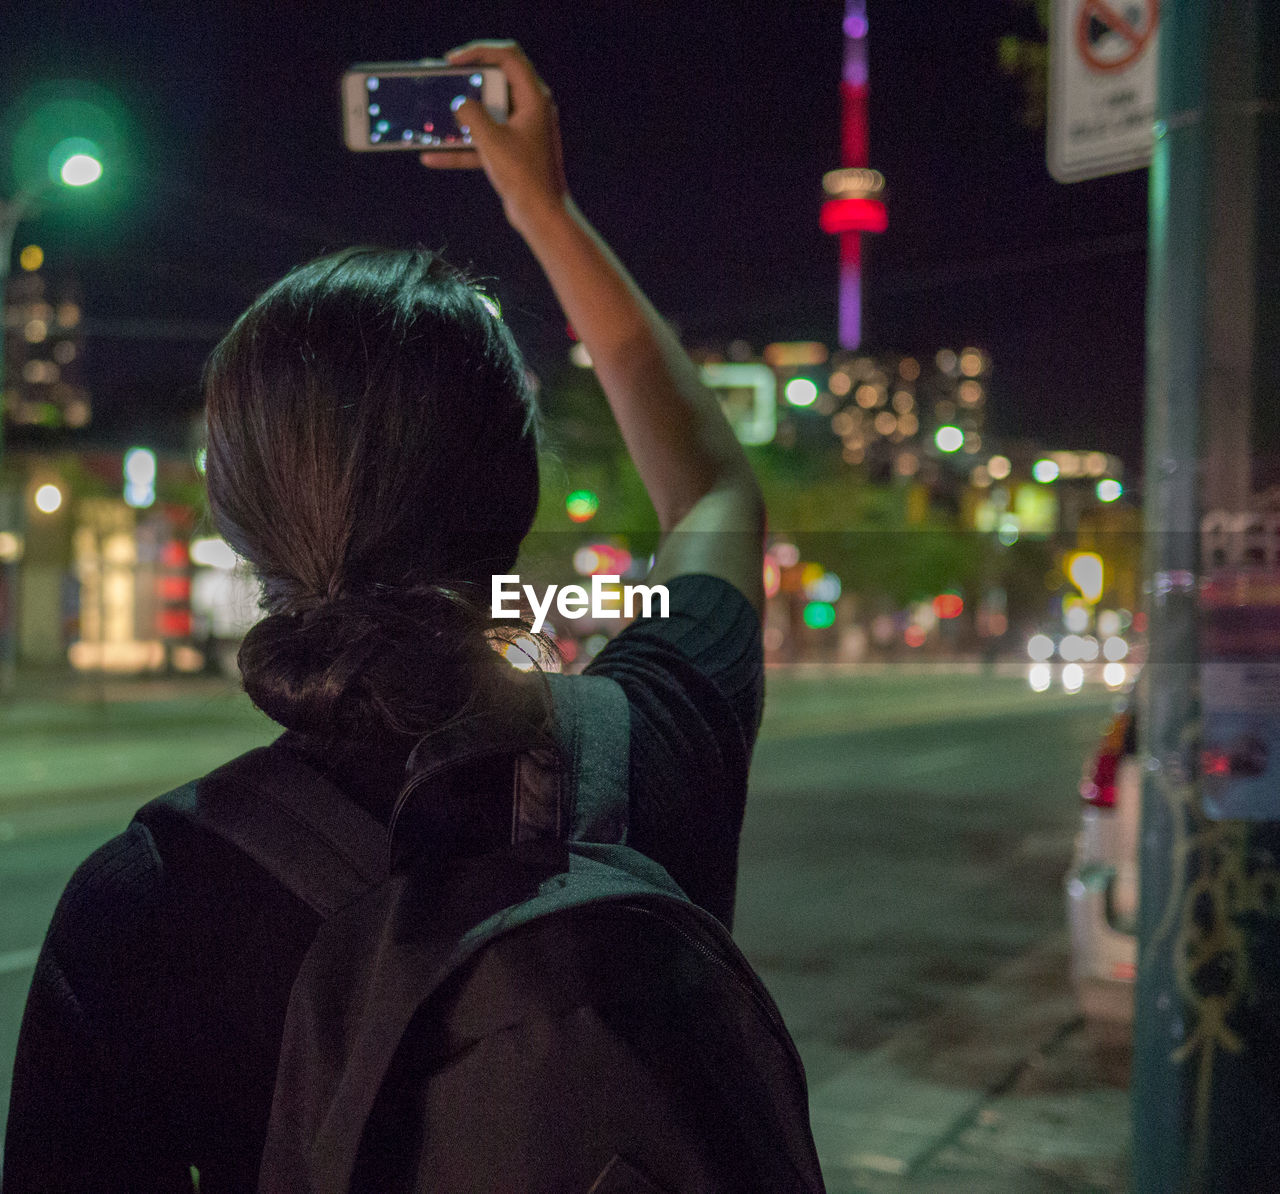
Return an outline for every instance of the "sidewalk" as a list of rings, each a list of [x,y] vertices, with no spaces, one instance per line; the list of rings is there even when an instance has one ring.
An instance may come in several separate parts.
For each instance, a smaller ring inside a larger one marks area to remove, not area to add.
[[[1127,1043],[1092,1043],[1078,1015],[1067,982],[1067,940],[1064,932],[1018,960],[925,1023],[901,1034],[810,1090],[814,1134],[831,1194],[1119,1194],[1128,1188],[1129,1123]]]

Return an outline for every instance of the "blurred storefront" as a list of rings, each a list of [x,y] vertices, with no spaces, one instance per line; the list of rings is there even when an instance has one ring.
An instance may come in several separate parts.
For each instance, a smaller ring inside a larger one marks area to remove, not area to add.
[[[151,450],[134,448],[124,452],[89,452],[52,455],[13,451],[7,458],[7,503],[0,538],[0,610],[12,656],[18,665],[122,674],[232,669],[240,637],[258,616],[256,586],[224,541],[201,533],[200,480],[195,464],[180,457],[159,458]]]

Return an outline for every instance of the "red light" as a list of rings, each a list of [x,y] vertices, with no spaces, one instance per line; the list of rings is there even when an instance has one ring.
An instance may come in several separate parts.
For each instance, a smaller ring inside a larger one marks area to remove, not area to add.
[[[820,215],[820,225],[823,231],[832,234],[850,232],[880,233],[886,230],[888,225],[887,211],[883,202],[877,200],[857,198],[832,199],[824,203]]]
[[[1138,611],[1133,618],[1133,630],[1137,633],[1144,633],[1147,629],[1147,614],[1143,611]]]
[[[904,634],[904,641],[908,647],[917,648],[924,644],[926,637],[926,632],[921,626],[914,624],[907,628]]]
[[[190,612],[178,610],[161,611],[157,618],[157,628],[160,635],[167,638],[185,638],[191,634],[192,620]]]
[[[190,596],[190,582],[186,576],[164,576],[157,579],[156,585],[157,595],[163,602],[179,602],[188,600]]]
[[[1227,753],[1219,751],[1204,751],[1201,755],[1201,771],[1203,775],[1211,777],[1222,777],[1229,776],[1231,772],[1231,760]]]
[[[161,561],[164,566],[170,568],[184,568],[188,562],[187,546],[179,540],[170,540],[164,544],[161,553]]]
[[[1118,755],[1104,750],[1097,756],[1092,777],[1081,783],[1081,797],[1086,803],[1102,808],[1113,808],[1116,800],[1116,776]]]
[[[957,618],[963,610],[964,605],[963,600],[958,594],[950,593],[944,593],[935,597],[932,603],[933,609],[938,618],[943,620]]]

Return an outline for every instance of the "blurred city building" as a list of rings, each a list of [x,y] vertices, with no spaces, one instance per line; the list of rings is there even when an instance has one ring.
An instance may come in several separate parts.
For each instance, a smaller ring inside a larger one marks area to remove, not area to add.
[[[53,275],[44,267],[44,252],[35,244],[23,247],[18,256],[20,269],[9,278],[4,308],[5,370],[2,388],[5,429],[29,426],[52,428],[83,428],[92,420],[89,393],[81,382],[80,361],[83,349],[80,330],[82,319],[80,292],[74,278],[65,274]]]
[[[1140,554],[1136,509],[1125,491],[1122,462],[1101,451],[998,440],[992,429],[994,363],[980,346],[943,347],[927,354],[846,350],[814,342],[776,342],[758,348],[739,342],[694,350],[708,384],[716,390],[764,485],[772,514],[766,566],[766,650],[771,661],[1026,657],[1028,640],[1132,622]],[[51,382],[10,383],[15,402],[41,409],[41,423],[10,424],[0,522],[0,587],[20,662],[94,672],[233,670],[238,640],[259,615],[256,584],[229,547],[207,529],[196,424],[187,450],[95,441],[62,412],[91,401],[83,389],[54,398]],[[555,460],[544,470],[542,510],[522,568],[539,584],[576,583],[597,574],[643,579],[656,533],[647,503],[617,437],[580,431],[608,425],[595,412],[589,361],[576,360],[563,378],[545,381],[542,394],[556,435]],[[57,344],[78,344],[66,293],[39,289],[22,277],[25,288],[11,300],[14,369],[52,357]],[[554,627],[567,667],[583,666],[621,624],[581,622]],[[1069,561],[1082,551],[1098,557],[1102,590],[1087,600],[1069,578]],[[26,326],[43,319],[46,339],[27,339]]]
[[[837,350],[817,342],[779,342],[759,349],[739,341],[698,351],[706,382],[718,391],[767,488],[774,536],[765,565],[769,607],[765,646],[772,659],[848,659],[1002,654],[1025,659],[1025,642],[1044,629],[1061,631],[1104,612],[1129,626],[1136,604],[1140,555],[1139,515],[1125,490],[1123,461],[1098,449],[1049,447],[1029,441],[1001,439],[991,430],[993,360],[978,346],[943,347],[926,354]],[[1103,562],[1106,594],[1086,603],[1068,579],[1066,560],[1086,548]],[[758,433],[771,424],[774,434],[765,444]],[[789,492],[779,477],[795,482],[802,492]]]

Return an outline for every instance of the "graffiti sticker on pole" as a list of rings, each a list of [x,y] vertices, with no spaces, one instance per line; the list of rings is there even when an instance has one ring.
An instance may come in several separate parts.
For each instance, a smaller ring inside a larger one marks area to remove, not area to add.
[[[1059,182],[1073,182],[1142,167],[1150,163],[1155,106],[1159,0],[1054,0],[1050,34],[1050,82],[1046,154],[1049,171]]]

